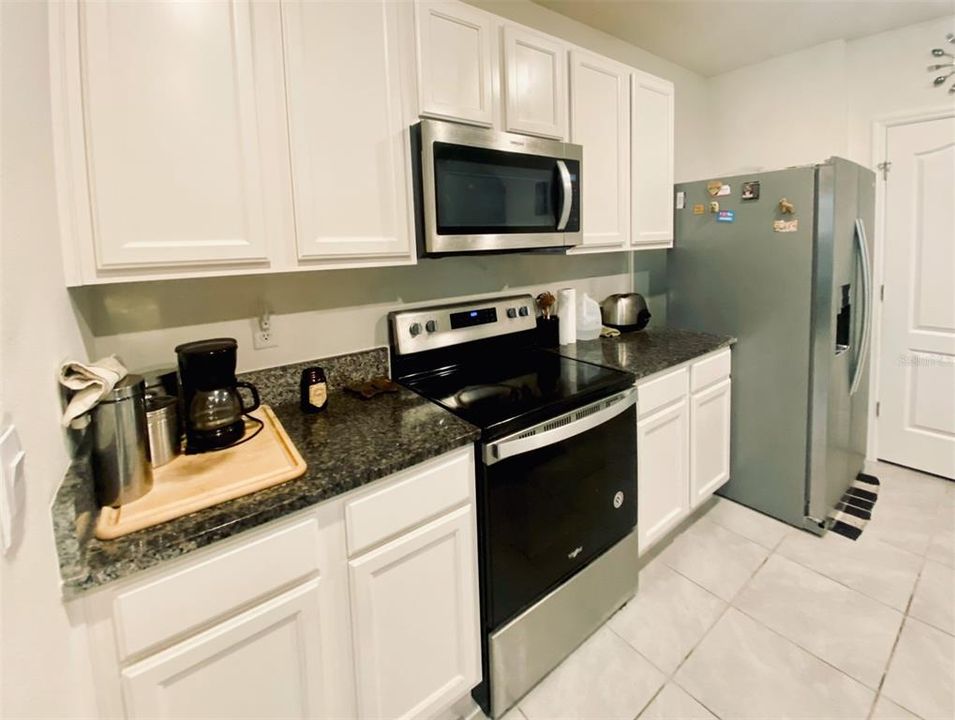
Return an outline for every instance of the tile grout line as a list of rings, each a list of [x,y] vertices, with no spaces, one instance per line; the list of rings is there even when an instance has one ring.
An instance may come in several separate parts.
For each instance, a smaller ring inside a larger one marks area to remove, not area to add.
[[[910,594],[903,616],[903,620],[900,626],[881,677],[873,704],[867,720],[871,720],[875,710],[875,706],[878,700],[882,695],[883,688],[903,631],[909,618],[918,619],[910,615],[910,611],[918,585],[928,559],[925,557]],[[889,700],[910,712],[908,709],[887,696]],[[917,714],[911,713],[917,717]]]
[[[694,652],[722,619],[727,613],[733,607],[732,602],[747,585],[765,564],[774,551],[769,551],[767,555],[753,571],[748,578],[744,581],[731,600],[727,601],[697,583],[684,575],[676,569],[664,563],[671,570],[720,600],[726,604],[720,613],[704,632],[697,641],[683,657],[672,672],[668,674],[664,672],[666,680],[659,690],[654,696],[641,710],[637,717],[645,711],[650,704],[666,685],[672,682],[712,715],[718,719],[721,717],[687,689],[676,681],[675,676]],[[632,648],[639,653],[639,650]],[[632,646],[628,641],[628,645]]]

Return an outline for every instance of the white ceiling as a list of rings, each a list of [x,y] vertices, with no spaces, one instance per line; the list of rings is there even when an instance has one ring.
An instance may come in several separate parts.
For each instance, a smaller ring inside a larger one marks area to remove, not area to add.
[[[825,42],[842,38],[852,39],[955,13],[955,0],[601,0],[533,0],[539,4],[626,41],[705,76],[711,76]]]

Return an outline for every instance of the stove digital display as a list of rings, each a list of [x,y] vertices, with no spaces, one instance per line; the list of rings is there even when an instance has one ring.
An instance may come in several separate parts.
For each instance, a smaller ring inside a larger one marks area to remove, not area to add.
[[[496,307],[459,312],[450,314],[450,323],[452,329],[464,328],[478,325],[496,322],[497,318]]]

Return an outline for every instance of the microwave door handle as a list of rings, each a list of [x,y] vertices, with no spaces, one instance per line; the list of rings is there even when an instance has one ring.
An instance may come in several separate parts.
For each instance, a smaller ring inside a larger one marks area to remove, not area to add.
[[[556,230],[561,231],[565,230],[570,216],[573,198],[573,192],[570,174],[565,162],[557,159],[556,164],[560,176],[561,186],[561,199],[562,207]]]
[[[534,428],[528,429],[484,446],[483,453],[484,464],[489,466],[505,459],[543,448],[566,440],[596,427],[610,420],[636,404],[636,390],[631,388],[611,398],[611,402],[601,409],[587,413],[594,406],[609,402],[605,399],[540,424],[536,428],[543,428],[549,425],[556,425],[551,429],[544,429],[527,436]],[[563,420],[578,414],[584,415],[562,425]]]

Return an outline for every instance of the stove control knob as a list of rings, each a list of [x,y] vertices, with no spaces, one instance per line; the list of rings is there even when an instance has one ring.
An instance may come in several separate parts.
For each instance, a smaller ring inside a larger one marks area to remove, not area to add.
[[[507,308],[506,315],[507,313],[507,317],[512,319],[516,317],[517,316],[517,312],[515,308],[511,307],[512,308]]]
[[[414,337],[420,334],[422,330],[420,323],[414,322],[409,328],[410,333],[412,337]]]
[[[523,306],[519,308],[519,315],[522,317],[527,317],[529,313],[528,307],[527,306]]]
[[[435,320],[428,320],[426,323],[425,328],[428,333],[434,333],[437,329],[437,324]]]

